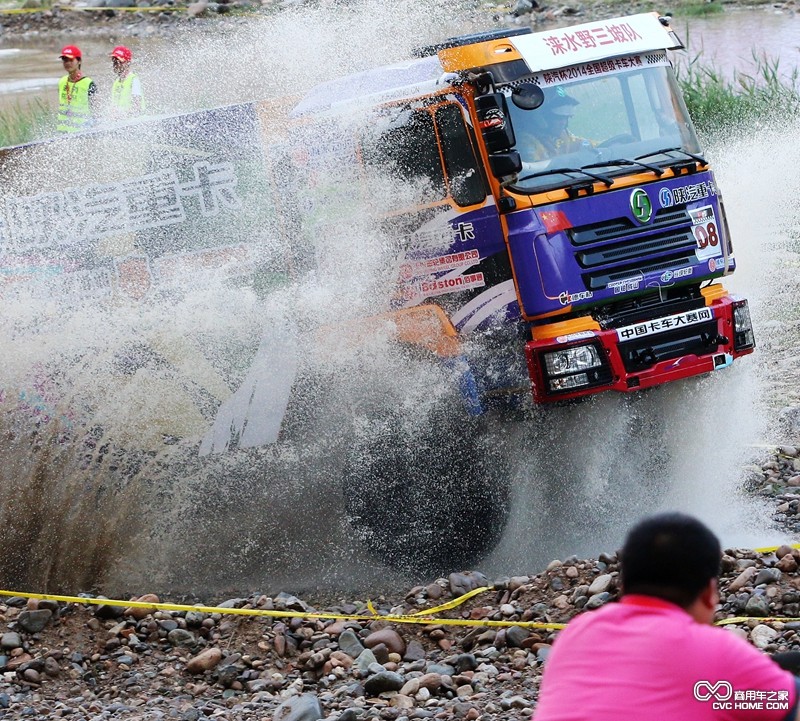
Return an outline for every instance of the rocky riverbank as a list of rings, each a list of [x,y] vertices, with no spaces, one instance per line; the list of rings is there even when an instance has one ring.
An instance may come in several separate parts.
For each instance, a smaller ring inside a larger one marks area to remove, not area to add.
[[[163,610],[6,598],[0,604],[0,719],[46,718],[155,720],[217,718],[232,721],[313,721],[317,719],[406,721],[412,719],[527,720],[536,705],[542,669],[558,629],[553,627],[588,609],[599,607],[618,598],[618,557],[611,552],[593,560],[568,559],[553,561],[543,573],[489,581],[478,572],[460,573],[411,589],[404,597],[376,599],[371,603],[342,601],[320,608],[288,594],[231,599],[221,604],[222,608],[277,612],[280,616],[248,616],[198,610]],[[727,549],[723,558],[719,619],[747,616],[726,627],[768,653],[800,648],[799,550],[785,546],[766,552]],[[491,588],[435,615],[437,621],[416,625],[381,620],[380,615],[408,615],[440,606],[484,585]],[[355,620],[306,618],[303,614],[322,613],[360,616]],[[144,596],[141,603],[157,602],[156,596]],[[786,501],[797,506],[800,495]]]

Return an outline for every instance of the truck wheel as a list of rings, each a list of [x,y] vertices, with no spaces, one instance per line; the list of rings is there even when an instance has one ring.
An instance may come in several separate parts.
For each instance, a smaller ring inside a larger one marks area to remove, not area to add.
[[[482,431],[482,423],[457,412],[450,405],[450,413],[458,416],[457,423],[438,413],[409,428],[408,419],[392,414],[360,421],[356,425],[355,441],[346,459],[344,476],[347,519],[366,549],[390,568],[417,575],[438,574],[471,568],[491,551],[499,541],[507,522],[509,473],[495,449],[490,448]]]

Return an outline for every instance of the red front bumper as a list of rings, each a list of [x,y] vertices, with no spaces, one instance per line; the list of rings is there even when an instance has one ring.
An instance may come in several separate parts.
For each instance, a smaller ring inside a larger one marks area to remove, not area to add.
[[[715,300],[697,313],[708,313],[709,319],[684,327],[668,327],[677,316],[652,319],[621,329],[585,331],[555,338],[531,341],[526,344],[526,355],[535,403],[555,402],[608,391],[630,392],[728,367],[736,357],[752,353],[754,344],[735,344],[734,306],[746,306],[746,302],[727,295]],[[544,356],[555,351],[588,344],[594,344],[603,363],[603,367],[590,374],[595,376],[588,384],[578,388],[555,390],[551,387],[553,377],[546,374]],[[642,336],[635,335],[641,325]],[[663,323],[668,329],[659,329]]]

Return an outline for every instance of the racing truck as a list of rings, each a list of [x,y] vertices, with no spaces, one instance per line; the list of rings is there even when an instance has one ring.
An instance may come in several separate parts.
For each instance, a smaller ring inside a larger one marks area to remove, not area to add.
[[[69,360],[38,364],[37,377],[59,387],[20,398],[36,417],[52,416],[65,396],[78,417],[102,401],[109,407],[94,424],[107,431],[115,421],[132,438],[191,442],[215,480],[214,455],[242,450],[244,475],[285,479],[293,470],[269,468],[270,455],[248,456],[248,448],[285,444],[325,458],[324,477],[341,479],[347,517],[366,548],[394,567],[435,570],[465,568],[496,546],[509,516],[511,473],[494,420],[500,412],[543,428],[542,415],[570,402],[610,391],[625,395],[726,368],[756,345],[746,299],[729,294],[719,280],[736,268],[722,197],[693,128],[667,53],[683,47],[664,16],[646,13],[535,33],[525,28],[475,33],[417,49],[412,59],[319,84],[298,100],[273,99],[144,121],[4,151],[2,171],[9,192],[0,202],[0,257],[4,292],[30,283],[50,298],[72,295],[90,307],[127,309],[118,348],[108,332],[76,337]],[[344,318],[314,286],[347,270],[342,286],[361,283],[353,269],[379,245],[378,272],[364,280],[367,304]],[[265,308],[292,308],[285,318],[255,310],[253,289],[281,296]],[[374,338],[387,339],[392,362],[357,355]],[[325,374],[352,347],[353,363],[334,383]],[[305,269],[311,290],[300,304],[290,294]],[[65,377],[72,365],[86,376],[79,395]],[[185,312],[172,312],[184,286],[191,290]],[[322,423],[312,416],[326,402],[336,415]],[[162,317],[147,300],[160,295],[167,303]],[[114,158],[114,163],[75,164],[75,158]],[[361,222],[369,209],[377,210],[371,228]],[[273,231],[281,227],[285,243],[276,245]],[[33,321],[27,331],[35,341],[39,328]]]
[[[687,111],[668,54],[684,47],[664,16],[647,13],[533,33],[527,28],[471,34],[418,49],[413,60],[319,85],[292,109],[291,120],[315,127],[333,117],[361,116],[370,129],[351,133],[347,143],[369,183],[371,167],[406,181],[418,193],[384,220],[383,230],[398,247],[391,312],[399,341],[438,359],[455,374],[463,408],[474,419],[522,394],[536,406],[560,403],[610,391],[626,394],[729,367],[735,359],[754,351],[754,337],[747,300],[729,293],[718,280],[734,272],[736,264],[722,198]],[[455,550],[462,534],[452,524],[427,546],[407,520],[444,497],[461,499],[438,518],[455,516],[476,534],[470,547],[490,546],[506,499],[498,498],[484,450],[467,432],[471,422],[463,420],[432,442],[402,437],[401,423],[384,423],[371,427],[350,471],[350,515],[385,557],[398,545],[442,549],[449,538]],[[312,178],[315,159],[306,157],[302,175]],[[391,448],[391,462],[376,448]]]

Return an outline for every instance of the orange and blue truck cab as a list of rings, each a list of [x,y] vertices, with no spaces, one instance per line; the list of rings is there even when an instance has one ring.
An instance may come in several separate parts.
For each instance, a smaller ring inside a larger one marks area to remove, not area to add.
[[[669,52],[683,47],[664,17],[647,13],[535,33],[518,29],[463,36],[418,51],[419,58],[318,86],[292,111],[296,120],[363,111],[371,130],[359,136],[357,152],[364,166],[376,166],[420,188],[417,205],[394,211],[386,226],[403,239],[392,309],[401,339],[424,346],[461,369],[464,398],[471,413],[482,413],[491,398],[531,391],[537,404],[565,400],[610,390],[629,392],[725,368],[755,347],[747,300],[729,294],[717,279],[732,273],[736,266],[721,193],[700,147],[671,66]]]

